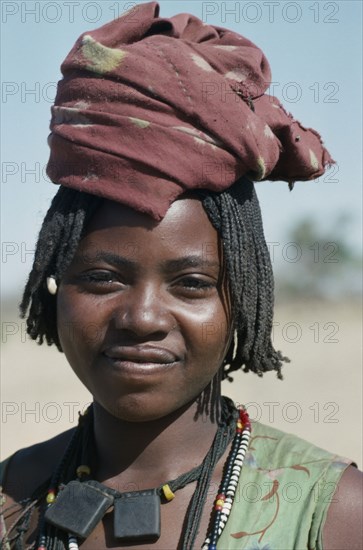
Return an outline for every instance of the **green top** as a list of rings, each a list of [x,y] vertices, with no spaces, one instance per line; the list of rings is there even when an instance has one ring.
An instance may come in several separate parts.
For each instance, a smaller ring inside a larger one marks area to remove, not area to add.
[[[333,500],[336,487],[344,471],[352,461],[327,452],[293,435],[285,433],[257,422],[252,422],[252,433],[249,449],[246,454],[231,513],[224,530],[217,544],[217,550],[319,550],[323,549],[322,542],[322,531],[329,505]],[[0,469],[4,473],[7,461],[3,462]],[[0,532],[4,533],[4,525],[0,523]]]
[[[217,545],[218,550],[244,549],[249,550],[322,550],[322,532],[328,508],[334,497],[334,492],[343,472],[352,461],[327,452],[293,435],[285,433],[257,422],[252,422],[252,431],[249,449],[246,455],[230,516]]]

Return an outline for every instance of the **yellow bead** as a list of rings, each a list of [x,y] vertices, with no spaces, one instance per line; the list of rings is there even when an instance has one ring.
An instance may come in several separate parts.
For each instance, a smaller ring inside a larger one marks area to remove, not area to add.
[[[215,504],[217,506],[223,506],[224,504],[224,500],[218,499]]]
[[[242,429],[243,428],[243,424],[241,422],[237,422],[237,428]]]
[[[54,502],[55,500],[55,496],[54,492],[49,492],[47,495],[46,500],[47,504],[50,504]]]
[[[162,488],[164,495],[167,501],[170,501],[174,499],[175,495],[170,488],[171,487],[167,484],[165,484]]]
[[[77,468],[76,473],[78,477],[82,477],[84,475],[90,475],[91,471],[91,469],[86,465],[81,465]]]

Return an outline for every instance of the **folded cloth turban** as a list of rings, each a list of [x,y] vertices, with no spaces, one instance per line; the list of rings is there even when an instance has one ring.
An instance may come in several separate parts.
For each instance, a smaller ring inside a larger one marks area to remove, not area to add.
[[[286,180],[290,185],[296,180],[308,180],[321,176],[326,166],[334,162],[325,148],[318,133],[304,127],[287,113],[276,98],[265,93],[271,81],[270,67],[262,51],[246,38],[232,31],[206,24],[193,15],[180,14],[170,18],[159,18],[159,3],[150,2],[135,6],[121,17],[93,31],[81,35],[60,68],[64,78],[59,82],[55,104],[52,108],[50,144],[51,152],[47,170],[49,177],[56,183],[123,203],[158,220],[164,216],[171,203],[184,192],[197,188],[223,192],[243,174],[253,180]]]

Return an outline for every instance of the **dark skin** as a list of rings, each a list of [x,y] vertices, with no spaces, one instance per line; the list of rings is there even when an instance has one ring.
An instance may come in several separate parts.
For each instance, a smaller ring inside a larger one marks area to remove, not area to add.
[[[204,391],[217,376],[230,343],[232,331],[228,289],[225,279],[219,238],[199,201],[190,197],[174,202],[163,221],[157,224],[147,216],[106,200],[93,219],[71,265],[65,274],[58,289],[58,328],[63,350],[74,371],[94,396],[95,430],[98,464],[94,477],[108,486],[122,491],[155,487],[189,470],[201,462],[215,437],[216,425],[212,415],[198,415],[198,402]],[[337,490],[337,497],[330,507],[324,530],[324,549],[361,549],[359,503],[359,472],[350,466],[343,476]],[[18,453],[9,468],[6,486],[9,504],[27,496],[50,475],[71,434],[67,432],[54,439]],[[162,535],[155,544],[138,545],[139,548],[177,548],[187,508],[196,484],[191,484],[178,492],[175,500],[162,506]],[[108,514],[82,546],[85,550],[120,547],[112,534],[112,514]],[[215,469],[212,482],[215,489],[208,496],[195,546],[200,547],[204,540],[213,503],[228,450]],[[210,405],[215,412],[218,393],[212,393]],[[31,541],[36,525],[35,517],[27,539]]]

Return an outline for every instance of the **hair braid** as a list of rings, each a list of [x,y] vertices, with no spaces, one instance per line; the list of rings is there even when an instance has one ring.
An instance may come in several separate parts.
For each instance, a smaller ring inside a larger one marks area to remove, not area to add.
[[[272,267],[266,242],[264,237],[261,214],[257,197],[252,182],[246,179],[241,179],[225,192],[202,194],[203,205],[212,223],[221,236],[232,297],[235,333],[235,343],[231,347],[226,357],[227,363],[223,373],[230,379],[229,373],[243,367],[245,372],[252,371],[261,376],[265,371],[276,370],[279,378],[282,378],[281,371],[282,361],[289,361],[278,351],[274,350],[271,340],[271,333],[273,320],[274,290]]]
[[[33,267],[26,284],[20,307],[21,315],[24,319],[29,308],[27,320],[27,332],[33,339],[37,339],[40,345],[45,339],[48,345],[54,344],[61,350],[56,323],[56,299],[48,293],[46,286],[46,277],[53,275],[58,281],[70,263],[78,246],[81,236],[86,224],[101,201],[98,197],[63,187],[60,187],[53,199],[50,207],[46,215],[40,231],[37,243]]]

